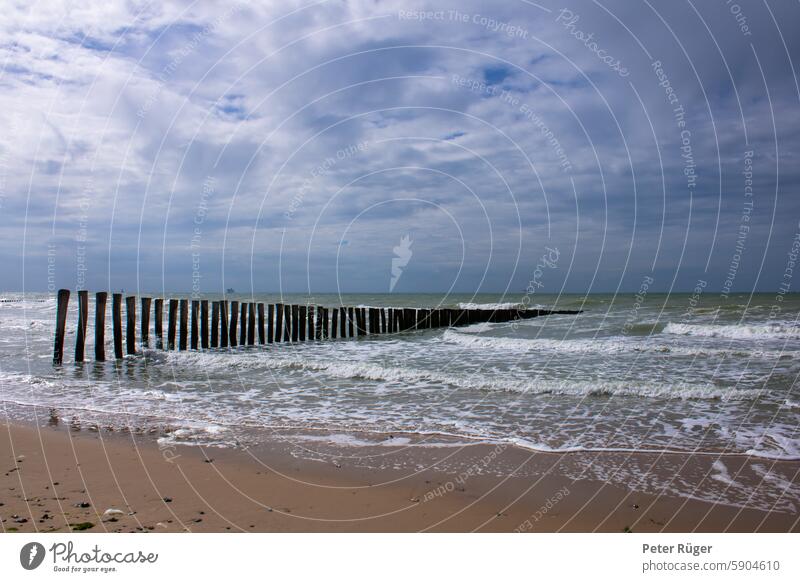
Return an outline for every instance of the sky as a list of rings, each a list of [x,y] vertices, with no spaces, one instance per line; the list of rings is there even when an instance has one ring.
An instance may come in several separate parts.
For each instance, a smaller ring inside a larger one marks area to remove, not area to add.
[[[366,0],[306,2],[104,2],[0,2],[0,291],[51,291],[58,289],[219,292],[231,287],[240,292],[544,292],[691,291],[699,286],[719,293],[800,290],[792,279],[800,217],[799,108],[800,5],[796,2],[758,1],[469,1],[403,2]]]

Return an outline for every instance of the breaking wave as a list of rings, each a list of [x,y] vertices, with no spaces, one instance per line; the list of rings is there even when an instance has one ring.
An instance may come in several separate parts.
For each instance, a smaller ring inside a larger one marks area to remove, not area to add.
[[[772,324],[750,325],[741,324],[727,325],[705,324],[706,325],[674,323],[669,322],[664,329],[663,333],[679,335],[736,339],[800,339],[800,326],[781,324]]]

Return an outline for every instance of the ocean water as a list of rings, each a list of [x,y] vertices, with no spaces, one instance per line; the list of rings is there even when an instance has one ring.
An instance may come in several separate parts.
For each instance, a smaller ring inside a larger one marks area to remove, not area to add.
[[[75,422],[159,430],[163,441],[232,446],[252,438],[255,428],[312,434],[344,446],[398,432],[428,435],[428,442],[506,442],[535,451],[693,452],[717,456],[723,468],[726,455],[750,455],[772,478],[773,490],[761,500],[770,508],[770,500],[794,507],[800,498],[794,475],[776,475],[768,469],[774,460],[800,460],[800,395],[796,386],[800,364],[800,295],[786,295],[778,303],[774,294],[720,296],[708,293],[699,298],[686,294],[533,296],[530,304],[559,309],[584,309],[581,315],[555,315],[512,323],[489,324],[342,340],[247,347],[205,352],[166,352],[149,349],[118,362],[73,364],[77,304],[71,300],[63,366],[51,365],[56,300],[50,295],[5,293],[0,304],[0,398],[9,414],[52,415]],[[521,302],[523,296],[465,295],[393,295],[283,296],[284,303],[421,307],[484,307]],[[87,356],[93,356],[93,304],[90,296]],[[238,300],[276,302],[277,295],[236,296]],[[719,482],[730,499],[730,485],[719,470]],[[108,330],[106,354],[114,354]]]

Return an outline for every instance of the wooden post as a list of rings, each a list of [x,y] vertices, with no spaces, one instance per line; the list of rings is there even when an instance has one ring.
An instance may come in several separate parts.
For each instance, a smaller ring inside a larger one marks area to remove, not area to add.
[[[365,324],[365,313],[364,308],[356,308],[355,314],[356,318],[356,328],[357,336],[360,337],[366,335]]]
[[[370,323],[371,329],[370,333],[376,335],[381,333],[380,328],[380,308],[373,308],[373,312]]]
[[[75,362],[84,362],[84,356],[86,335],[88,320],[88,291],[84,290],[78,290],[78,326],[76,335]]]
[[[238,312],[239,306],[237,301],[231,301],[230,306],[230,320],[229,339],[229,343],[230,347],[237,347],[237,328]]]
[[[248,326],[247,341],[248,345],[255,345],[255,304],[251,302],[248,305]]]
[[[95,361],[105,361],[105,355],[104,346],[105,318],[107,296],[107,292],[96,292],[95,319]]]
[[[291,308],[292,330],[292,342],[297,342],[299,339],[299,305],[292,305]]]
[[[127,354],[132,355],[136,353],[135,340],[135,331],[136,317],[135,313],[136,309],[136,296],[128,296],[126,300],[126,348]]]
[[[151,298],[147,297],[141,297],[141,342],[142,348],[149,348],[150,346],[149,330],[150,326],[150,314]]]
[[[283,326],[283,317],[284,313],[283,304],[277,303],[275,306],[275,325],[274,342],[282,342]]]
[[[57,296],[57,308],[56,325],[54,341],[54,347],[53,364],[60,365],[63,360],[63,346],[65,334],[66,320],[70,291],[65,289],[59,289]]]
[[[343,338],[347,337],[346,332],[346,308],[343,306],[339,308],[340,315],[339,330],[339,338]]]
[[[258,317],[258,341],[261,345],[265,344],[265,312],[264,303],[259,302],[257,307]]]
[[[318,341],[322,339],[322,306],[317,306],[313,309],[315,310],[314,333],[314,339]]]
[[[228,309],[228,302],[223,299],[220,303],[220,348],[228,348],[229,332]]]
[[[176,345],[177,314],[178,308],[178,299],[169,299],[168,322],[168,335],[167,350],[174,350]]]
[[[329,334],[328,329],[329,331],[329,317],[328,308],[323,307],[321,308],[322,314],[322,339],[327,339]]]
[[[209,324],[208,320],[209,312],[209,307],[208,300],[201,300],[201,346],[204,350],[209,348]]]
[[[283,330],[283,342],[290,342],[291,332],[291,328],[290,330],[291,323],[290,319],[291,307],[285,304],[283,306],[283,320],[284,325]]]
[[[217,348],[219,345],[219,328],[220,306],[220,301],[212,301],[211,328],[211,339],[210,348]]]
[[[331,339],[337,339],[339,309],[334,307],[331,314],[332,323],[331,328]]]
[[[355,336],[355,309],[351,307],[344,308],[342,309],[346,309],[347,321],[347,337],[351,338]]]
[[[387,316],[386,311],[384,308],[380,308],[380,323],[381,333],[385,334],[388,333],[387,322]]]
[[[114,350],[116,359],[120,359],[123,357],[122,346],[122,336],[121,311],[122,295],[118,293],[114,293],[112,297],[112,314],[113,336]]]
[[[405,332],[411,328],[412,314],[413,309],[407,308],[403,308],[402,311],[401,326],[400,331]]]
[[[307,311],[309,316],[313,317],[313,307],[308,306],[308,310],[305,305],[300,305],[298,308],[299,321],[298,323],[299,337],[299,341],[306,341],[306,327]]]
[[[247,325],[248,313],[248,303],[242,301],[240,309],[240,325],[239,344],[243,346],[247,345],[247,331],[248,323]]]
[[[163,349],[163,298],[156,298],[154,302],[155,316],[155,326],[156,348],[159,349]]]
[[[188,341],[188,300],[186,299],[180,299],[180,318],[179,341],[179,350],[184,351],[187,349]]]
[[[198,350],[199,338],[199,301],[195,300],[192,300],[191,305],[191,334],[190,338],[192,350]]]
[[[314,326],[315,306],[308,306],[308,314],[306,323],[307,327],[307,335],[309,340],[314,340]]]
[[[394,333],[394,309],[390,307],[386,309],[387,313],[387,333]]]
[[[272,304],[268,304],[267,309],[267,343],[273,343],[274,339],[274,316],[275,306]]]

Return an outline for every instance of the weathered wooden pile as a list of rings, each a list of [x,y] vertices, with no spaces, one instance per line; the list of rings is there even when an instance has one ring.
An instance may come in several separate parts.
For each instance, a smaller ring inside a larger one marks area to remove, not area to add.
[[[486,322],[505,322],[553,314],[574,314],[580,311],[553,311],[537,309],[482,309],[319,306],[253,302],[196,300],[181,298],[161,298],[141,297],[140,336],[137,343],[137,296],[126,296],[125,352],[130,355],[137,354],[137,347],[171,350],[225,349],[258,344],[316,341],[396,333]],[[70,291],[62,288],[58,293],[53,362],[60,365],[62,360]],[[97,292],[95,304],[94,346],[96,361],[105,361],[105,321],[108,292]],[[88,291],[78,291],[78,310],[75,355],[75,362],[84,362],[88,317]],[[112,323],[114,358],[123,358],[122,294],[112,294]],[[165,303],[167,308],[167,336],[164,342],[164,319]],[[154,324],[151,331],[151,310]]]

